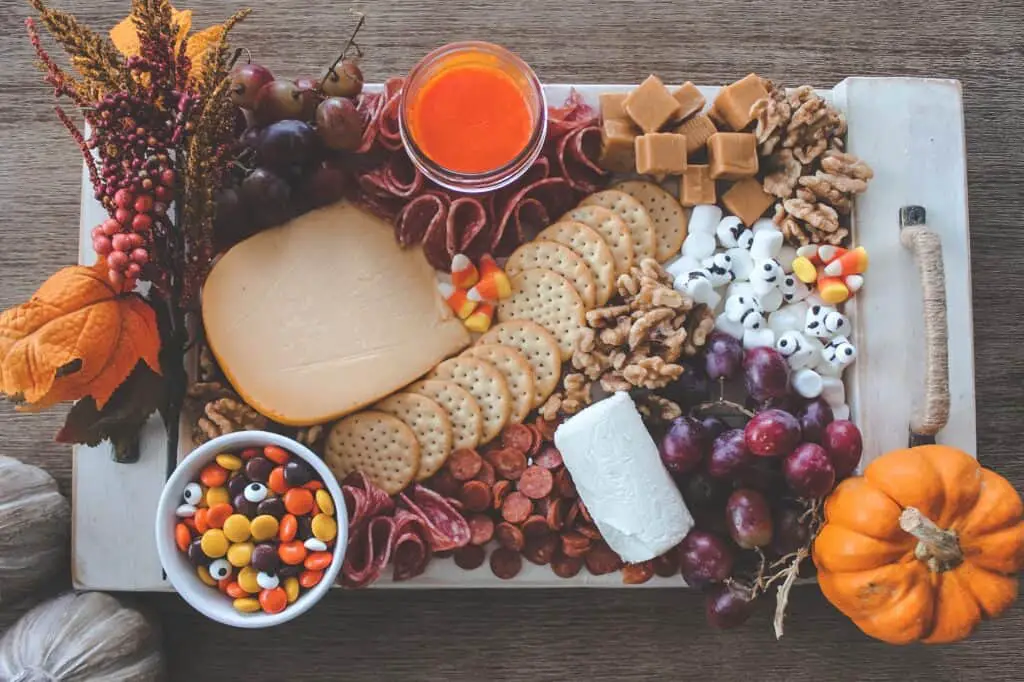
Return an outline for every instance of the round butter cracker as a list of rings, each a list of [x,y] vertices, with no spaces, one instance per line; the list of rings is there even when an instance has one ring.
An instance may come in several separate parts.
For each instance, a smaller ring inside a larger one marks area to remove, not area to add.
[[[590,195],[581,202],[579,206],[587,206],[592,205],[601,206],[615,212],[626,224],[632,237],[635,259],[636,263],[645,258],[654,258],[657,250],[657,241],[651,219],[643,205],[638,201],[625,192],[617,190],[606,190]]]
[[[466,390],[452,381],[440,380],[422,380],[405,387],[404,392],[421,395],[435,401],[445,409],[451,422],[453,434],[452,450],[465,448],[470,449],[476,448],[480,443],[483,430],[483,418],[481,409],[475,398]]]
[[[535,382],[535,396],[534,407],[539,407],[544,404],[557,387],[561,376],[561,355],[557,340],[551,333],[537,323],[526,320],[513,320],[494,325],[478,339],[478,344],[499,344],[519,350],[529,363],[533,371]]]
[[[537,268],[525,270],[511,277],[512,294],[499,302],[496,313],[499,323],[511,320],[532,320],[552,333],[558,343],[562,360],[568,360],[572,355],[574,341],[580,328],[586,325],[586,309],[581,298],[572,285],[566,278],[550,270]]]
[[[631,180],[618,183],[612,188],[628,194],[641,203],[647,212],[653,226],[657,242],[656,259],[663,263],[679,255],[683,242],[686,238],[689,213],[672,195],[657,184],[639,180]]]
[[[413,482],[419,470],[420,460],[420,447],[415,433],[412,428],[393,415],[374,410],[366,410],[345,417],[332,427],[325,442],[324,459],[338,480],[342,481],[350,473],[361,471],[377,486],[390,495],[398,494]]]
[[[420,446],[420,462],[416,480],[421,481],[427,479],[439,470],[446,462],[452,450],[453,436],[452,424],[447,412],[438,402],[419,394],[407,392],[398,392],[374,404],[373,409],[398,417],[412,429]]]
[[[560,221],[549,226],[537,235],[536,241],[551,241],[560,243],[569,247],[579,255],[590,268],[597,286],[596,297],[596,305],[603,306],[615,292],[615,283],[616,273],[614,257],[609,246],[595,230],[577,221]]]
[[[561,243],[550,241],[532,241],[522,245],[513,252],[504,265],[505,273],[510,276],[528,268],[546,268],[564,276],[573,284],[588,309],[593,308],[596,304],[597,286],[594,276],[586,262],[571,248]]]
[[[520,351],[508,346],[497,344],[478,344],[464,350],[460,356],[477,358],[488,362],[501,372],[505,379],[512,398],[512,408],[510,420],[515,423],[523,422],[533,408],[536,397],[536,393],[534,373],[529,363]]]
[[[609,209],[596,205],[576,207],[561,219],[578,221],[594,229],[608,244],[615,260],[616,274],[628,273],[635,261],[634,247],[632,237],[628,227],[620,217]]]
[[[430,377],[452,381],[467,390],[480,405],[483,421],[481,444],[485,444],[496,437],[509,422],[513,403],[505,378],[491,363],[475,358],[457,356],[444,361],[435,368]]]

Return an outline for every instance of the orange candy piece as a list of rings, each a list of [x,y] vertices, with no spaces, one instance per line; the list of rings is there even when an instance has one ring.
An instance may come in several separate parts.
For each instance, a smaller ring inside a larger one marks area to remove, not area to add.
[[[321,571],[325,569],[331,564],[333,557],[332,553],[328,552],[313,552],[307,556],[303,564],[306,569],[312,571]]]
[[[198,531],[197,526],[198,525],[195,523],[194,518],[186,518],[182,520],[182,523],[188,527],[191,531],[198,532],[206,532],[204,531]]]
[[[241,458],[246,461],[258,456],[262,453],[258,448],[248,448],[243,450],[240,454]]]
[[[175,542],[180,551],[186,551],[191,541],[191,533],[188,527],[183,523],[178,523],[175,528]]]
[[[200,534],[204,533],[211,528],[210,527],[208,518],[209,514],[209,509],[205,508],[197,509],[193,517],[195,528]]]
[[[473,312],[478,303],[468,300],[466,290],[456,288],[452,285],[445,282],[439,282],[438,289],[442,297],[459,319],[465,320]]]
[[[259,593],[258,600],[263,611],[269,614],[279,613],[285,609],[288,603],[287,594],[281,586],[270,589],[264,589]]]
[[[287,514],[282,517],[279,524],[278,537],[281,542],[289,542],[295,539],[298,529],[296,517],[290,514]]]
[[[302,564],[306,558],[308,553],[302,542],[295,540],[287,542],[282,542],[278,548],[278,555],[282,562],[291,566]]]
[[[468,289],[476,284],[479,280],[479,273],[476,267],[468,257],[464,254],[459,253],[454,255],[451,264],[451,275],[452,283],[456,288],[463,289]]]
[[[284,465],[289,461],[290,457],[289,453],[280,447],[272,445],[269,445],[264,447],[263,453],[266,458],[280,465]]]
[[[495,312],[495,306],[488,303],[482,303],[477,306],[475,311],[464,320],[464,325],[469,331],[483,333],[489,329],[492,323]]]
[[[288,512],[297,516],[305,515],[310,513],[313,507],[314,499],[313,493],[303,488],[296,488],[288,490],[284,495],[283,500],[285,507]]]
[[[227,586],[225,592],[231,597],[235,599],[248,597],[248,593],[241,587],[237,581],[231,581]]]
[[[201,470],[200,477],[201,483],[209,488],[224,486],[228,478],[229,472],[215,463],[210,463]]]
[[[467,292],[468,300],[476,302],[487,301],[492,302],[506,298],[511,295],[511,283],[507,275],[489,254],[484,254],[479,261],[479,282]]]
[[[316,491],[324,488],[324,484],[318,480],[312,480],[301,486],[301,487],[307,490]]]
[[[312,588],[320,582],[323,576],[323,570],[308,570],[303,572],[299,576],[299,582],[302,587],[308,589]]]
[[[289,488],[289,487],[284,477],[284,466],[278,466],[273,469],[268,479],[267,485],[270,490],[279,495],[283,495]]]
[[[229,586],[233,584],[237,585],[237,583],[232,576],[220,579],[217,583],[217,586],[220,591],[226,593]]]
[[[206,518],[208,524],[210,528],[221,529],[226,521],[234,512],[233,507],[227,503],[221,503],[209,508]]]

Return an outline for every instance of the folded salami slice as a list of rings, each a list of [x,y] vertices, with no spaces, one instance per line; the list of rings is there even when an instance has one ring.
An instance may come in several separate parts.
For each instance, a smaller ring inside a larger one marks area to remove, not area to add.
[[[364,528],[358,531],[349,541],[341,572],[341,582],[343,586],[351,588],[361,588],[370,585],[380,577],[390,558],[395,525],[395,520],[388,516],[378,516],[371,519]]]
[[[411,489],[411,497],[405,493],[399,494],[402,500],[411,512],[423,520],[429,530],[431,547],[434,552],[447,551],[464,546],[469,543],[471,536],[470,525],[449,501],[434,491],[417,484]]]
[[[532,239],[551,222],[572,208],[576,199],[576,194],[565,178],[549,177],[524,188],[512,198],[492,238],[491,249],[495,255],[508,255],[519,245]]]
[[[489,220],[492,225],[497,225],[508,207],[510,200],[522,189],[550,176],[551,166],[550,161],[544,156],[539,156],[521,177],[517,181],[506,187],[497,190],[488,194],[486,204]]]
[[[346,477],[341,487],[348,514],[349,524],[349,533],[351,537],[373,517],[390,514],[394,508],[394,502],[390,496],[372,483],[360,472],[355,472]]]
[[[357,110],[361,116],[364,128],[361,144],[355,151],[356,154],[365,154],[373,148],[378,136],[380,115],[387,101],[383,93],[362,93],[357,100]]]
[[[437,270],[446,272],[450,270],[451,258],[448,253],[447,236],[447,218],[449,209],[446,205],[443,219],[433,221],[429,224],[422,240],[424,253],[429,264]]]
[[[454,254],[462,253],[475,260],[488,251],[489,245],[489,237],[486,230],[488,223],[487,215],[483,205],[478,199],[469,197],[460,197],[452,202],[448,212],[446,230],[446,243],[449,263]]]
[[[419,195],[406,204],[396,219],[395,224],[396,236],[401,246],[406,247],[414,245],[423,241],[427,233],[432,227],[436,230],[446,230],[446,222],[448,214],[448,197],[442,194],[430,192]]]
[[[561,107],[548,107],[548,125],[546,139],[546,143],[554,143],[573,130],[593,124],[596,118],[593,108],[586,104],[578,91],[571,89],[569,96]]]
[[[393,580],[398,581],[408,580],[422,574],[425,570],[432,556],[430,548],[430,532],[424,521],[418,516],[404,509],[397,509],[394,518],[394,527],[391,551],[391,559],[393,566]]]
[[[404,151],[400,151],[391,155],[383,169],[383,175],[386,188],[392,195],[405,199],[411,198],[423,190],[424,182],[424,176],[415,166]]]
[[[600,127],[590,125],[572,130],[559,141],[557,156],[558,164],[562,175],[572,188],[576,191],[589,194],[598,190],[608,173],[597,164],[601,151],[601,132]]]

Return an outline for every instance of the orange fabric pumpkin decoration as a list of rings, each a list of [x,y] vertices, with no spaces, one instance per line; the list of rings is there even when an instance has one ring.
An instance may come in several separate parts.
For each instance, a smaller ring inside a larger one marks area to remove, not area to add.
[[[1018,587],[1016,574],[1024,565],[1024,506],[1019,495],[1005,478],[980,466],[976,460],[960,450],[939,444],[892,451],[870,464],[862,476],[844,480],[825,502],[825,523],[813,544],[813,556],[822,593],[866,634],[892,644],[953,642],[965,638],[982,619],[996,617],[1016,599]]]

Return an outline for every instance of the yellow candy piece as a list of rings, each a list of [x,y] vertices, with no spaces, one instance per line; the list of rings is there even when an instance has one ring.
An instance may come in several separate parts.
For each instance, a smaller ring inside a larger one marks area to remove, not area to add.
[[[337,536],[337,523],[334,518],[324,513],[316,515],[313,519],[311,525],[312,531],[315,537],[324,542],[330,542]]]
[[[230,501],[229,493],[226,487],[221,486],[207,489],[204,499],[206,506],[211,507],[217,504],[225,503],[229,503]]]
[[[288,603],[294,603],[300,594],[300,583],[296,577],[290,577],[285,579],[283,585],[287,598]]]
[[[255,594],[259,592],[261,588],[257,580],[258,571],[251,566],[246,566],[240,569],[237,579],[239,585],[246,593]]]
[[[258,542],[268,540],[276,536],[278,532],[279,524],[277,519],[273,516],[264,514],[256,517],[250,523],[249,530],[253,540]]]
[[[250,537],[250,523],[247,517],[242,514],[233,514],[226,519],[223,526],[223,531],[228,540],[234,543],[239,543],[247,541]]]
[[[254,547],[253,542],[240,542],[230,546],[227,552],[227,559],[230,564],[237,568],[241,568],[249,564]]]
[[[214,587],[217,585],[217,581],[211,576],[206,566],[198,566],[197,569],[197,574],[200,580],[205,584],[209,586]]]
[[[258,599],[249,597],[250,598],[239,598],[234,600],[233,603],[234,608],[239,611],[245,613],[253,613],[259,611],[261,609]]]
[[[329,493],[324,489],[316,490],[315,499],[317,505],[323,513],[333,517],[335,512],[335,509],[333,501]]]
[[[792,265],[793,273],[803,282],[809,284],[814,282],[817,278],[817,269],[813,262],[804,256],[799,256],[793,260]]]
[[[226,554],[229,544],[228,540],[222,530],[218,529],[210,529],[203,534],[200,542],[200,546],[204,554],[208,557],[214,559],[222,557]]]
[[[229,471],[236,471],[241,469],[243,465],[241,458],[235,455],[229,454],[220,454],[215,457],[216,464]]]

